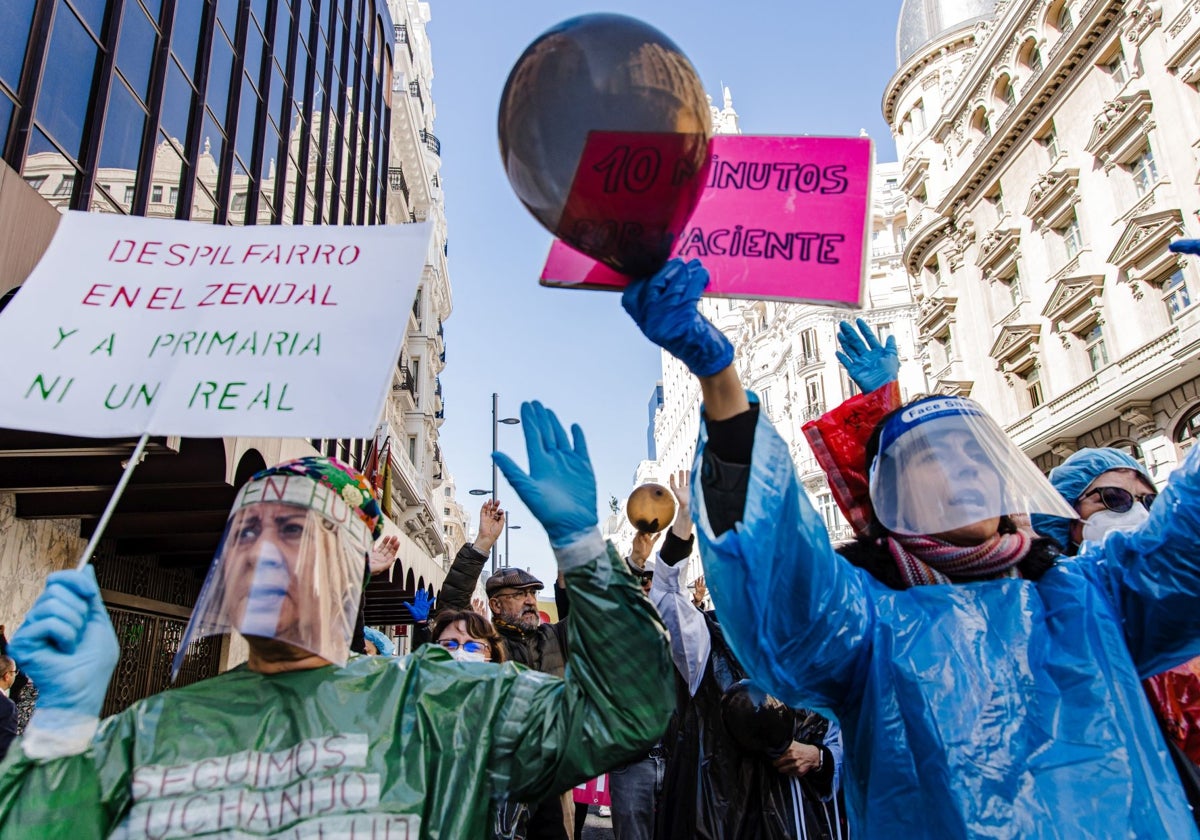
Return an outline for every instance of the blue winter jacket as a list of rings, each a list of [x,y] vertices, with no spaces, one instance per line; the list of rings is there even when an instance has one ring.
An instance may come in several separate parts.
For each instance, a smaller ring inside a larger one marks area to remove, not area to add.
[[[709,525],[702,474],[708,429],[702,421],[693,479],[693,503],[707,583],[733,651],[758,685],[787,704],[834,714],[843,726],[846,768],[845,791],[855,836],[871,838],[1195,838],[1199,835],[1139,681],[1200,653],[1200,446],[1173,475],[1143,531],[1113,535],[1081,557],[1065,559],[1036,581],[1016,579],[892,590],[833,552],[822,520],[797,481],[787,447],[761,412],[756,428],[744,515],[734,528],[716,536]]]

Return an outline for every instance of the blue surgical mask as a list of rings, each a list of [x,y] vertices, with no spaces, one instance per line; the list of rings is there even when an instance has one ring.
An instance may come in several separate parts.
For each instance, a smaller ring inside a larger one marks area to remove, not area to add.
[[[1082,542],[1101,542],[1107,534],[1116,531],[1122,531],[1127,532],[1139,529],[1149,518],[1149,513],[1142,504],[1134,504],[1129,510],[1122,513],[1118,513],[1110,510],[1101,510],[1094,513],[1083,523]]]

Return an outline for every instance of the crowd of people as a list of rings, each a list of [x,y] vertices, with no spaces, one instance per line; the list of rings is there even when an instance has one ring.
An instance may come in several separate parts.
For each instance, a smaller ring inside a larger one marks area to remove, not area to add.
[[[91,569],[55,573],[0,659],[0,694],[18,677],[36,686],[32,717],[0,768],[0,837],[268,837],[579,838],[585,809],[574,809],[572,787],[607,773],[616,840],[887,837],[1198,838],[1200,695],[1200,456],[1193,451],[1160,491],[1139,462],[1119,450],[1082,450],[1045,477],[975,402],[930,395],[901,403],[894,342],[880,342],[865,322],[841,325],[839,358],[861,392],[805,429],[856,537],[835,547],[797,478],[789,450],[735,372],[733,346],[698,310],[708,276],[699,261],[676,261],[624,291],[622,304],[646,337],[684,363],[699,380],[704,405],[694,467],[669,478],[677,513],[660,540],[642,534],[623,558],[598,532],[596,484],[583,432],[535,401],[521,406],[528,469],[499,452],[495,464],[546,532],[558,563],[556,623],[543,623],[536,602],[544,583],[520,568],[502,568],[485,580],[486,606],[473,597],[507,513],[494,500],[484,503],[475,541],[459,550],[435,599],[420,591],[412,603],[414,652],[398,658],[386,636],[362,624],[363,580],[391,565],[397,545],[381,538],[381,512],[364,478],[330,458],[307,458],[270,467],[241,488],[184,638],[239,632],[249,644],[249,661],[217,677],[150,697],[101,722],[100,707],[117,658],[117,641]],[[0,749],[12,708],[0,702]],[[704,572],[689,589],[689,565],[698,557]]]

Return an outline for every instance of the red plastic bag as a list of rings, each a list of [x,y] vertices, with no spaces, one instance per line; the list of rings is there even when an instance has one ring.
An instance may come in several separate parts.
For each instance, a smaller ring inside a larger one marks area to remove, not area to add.
[[[1200,764],[1200,657],[1143,681],[1149,701],[1167,736],[1196,764]]]
[[[835,501],[856,533],[864,535],[874,515],[869,495],[869,487],[865,454],[867,443],[875,427],[883,417],[902,405],[898,381],[892,381],[872,392],[854,396],[815,420],[804,424],[803,431],[818,462],[824,470]]]

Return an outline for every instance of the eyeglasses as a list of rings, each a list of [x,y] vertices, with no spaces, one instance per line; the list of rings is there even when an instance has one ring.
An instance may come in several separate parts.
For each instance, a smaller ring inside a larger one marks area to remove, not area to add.
[[[1118,513],[1124,513],[1130,510],[1134,503],[1135,499],[1143,504],[1148,511],[1156,498],[1158,493],[1147,493],[1136,496],[1124,488],[1109,486],[1094,488],[1080,497],[1080,501],[1088,496],[1097,495],[1106,509]]]
[[[490,651],[490,645],[483,642],[472,640],[461,643],[455,640],[442,640],[437,643],[447,650],[452,652],[461,649],[468,653],[481,653]]]
[[[490,597],[517,600],[525,600],[531,596],[536,600],[537,596],[537,590],[531,588],[507,592],[497,592]]]

